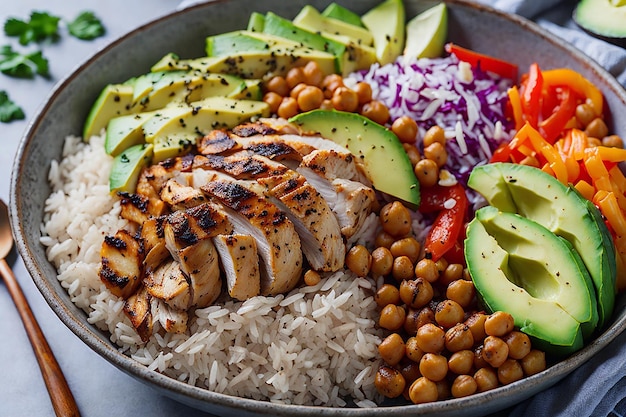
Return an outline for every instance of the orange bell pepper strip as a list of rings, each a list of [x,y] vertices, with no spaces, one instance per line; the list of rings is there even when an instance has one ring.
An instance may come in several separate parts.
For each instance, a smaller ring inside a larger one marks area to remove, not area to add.
[[[512,86],[514,87],[509,88],[507,92],[511,106],[513,117],[515,124],[515,129],[518,130],[523,126],[523,115],[519,91],[517,86]]]
[[[545,140],[538,131],[534,129],[528,122],[518,133],[518,135],[527,135],[534,149],[544,157],[549,165],[555,176],[559,181],[565,185],[568,185],[568,175],[566,167],[561,157],[554,147]]]
[[[586,199],[592,202],[595,191],[595,189],[591,184],[584,180],[579,180],[574,186],[575,189]]]
[[[597,117],[601,116],[603,112],[603,96],[600,90],[581,74],[574,70],[566,68],[558,68],[560,69],[546,70],[542,72],[544,82],[546,86],[567,86],[580,96],[588,99]]]
[[[619,236],[626,236],[626,218],[618,203],[615,193],[604,190],[600,190],[593,196],[593,201],[600,209],[603,215],[608,221],[614,232]]]

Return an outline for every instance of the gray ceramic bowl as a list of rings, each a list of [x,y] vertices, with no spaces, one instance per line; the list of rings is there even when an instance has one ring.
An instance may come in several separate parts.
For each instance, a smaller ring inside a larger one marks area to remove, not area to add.
[[[79,134],[87,111],[103,86],[109,83],[119,82],[144,72],[167,52],[176,52],[182,57],[194,57],[203,55],[204,36],[246,27],[249,11],[273,11],[292,18],[306,2],[323,9],[329,1],[279,0],[231,0],[199,5],[154,21],[117,40],[82,64],[56,87],[39,113],[32,121],[19,147],[11,182],[10,213],[18,248],[33,279],[48,303],[63,322],[92,349],[123,371],[153,387],[163,394],[195,407],[220,415],[314,416],[321,412],[320,408],[278,405],[217,394],[182,383],[148,369],[118,351],[107,335],[88,323],[85,313],[74,306],[57,280],[54,268],[46,259],[44,248],[39,242],[44,203],[50,192],[47,176],[51,160],[60,158],[63,139],[69,134]],[[535,60],[544,68],[569,67],[582,73],[604,92],[608,107],[614,114],[626,111],[626,93],[608,73],[578,51],[528,21],[465,2],[449,2],[449,39],[472,49],[516,62],[523,71]],[[492,391],[467,398],[423,405],[398,406],[381,409],[324,409],[326,415],[359,416],[397,416],[411,414],[446,416],[487,414],[517,403],[556,383],[603,348],[626,327],[625,295],[621,295],[616,306],[616,313],[608,328],[591,344],[573,356],[534,376]],[[351,0],[342,2],[357,12],[365,12],[379,0]],[[626,138],[626,117],[610,121],[614,132]],[[425,8],[425,3],[407,0],[407,17],[413,16]]]

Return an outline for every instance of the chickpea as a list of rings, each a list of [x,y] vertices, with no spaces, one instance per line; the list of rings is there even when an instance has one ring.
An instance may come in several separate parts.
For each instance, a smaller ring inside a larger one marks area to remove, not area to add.
[[[435,264],[440,275],[448,267],[448,263],[446,259],[442,257],[436,261],[435,260]]]
[[[365,82],[359,82],[355,85],[354,90],[357,94],[359,104],[362,105],[371,101],[372,99],[372,90],[370,84]]]
[[[457,352],[463,350],[471,349],[474,343],[474,340],[471,332],[468,326],[462,323],[459,323],[454,326],[448,329],[445,334],[445,346],[448,351],[453,352]]]
[[[417,337],[413,336],[406,341],[405,346],[405,356],[414,362],[418,363],[421,359],[425,352],[420,348],[417,342]]]
[[[546,369],[546,365],[545,352],[536,349],[532,349],[521,361],[521,363],[524,373],[528,376],[541,372]]]
[[[330,74],[324,77],[323,77],[321,85],[322,89],[326,88],[330,85],[334,83],[340,83],[343,87],[343,78],[341,75],[337,74]]]
[[[398,366],[399,369],[406,382],[407,385],[409,385],[421,376],[419,369],[419,363],[414,361],[405,359]],[[405,394],[409,393],[408,392],[408,386],[405,386]]]
[[[392,203],[387,204],[381,209],[380,220],[384,231],[395,237],[399,237],[407,235],[411,230],[411,219],[409,211],[400,201],[395,201]]]
[[[440,354],[436,353],[425,353],[421,359],[419,365],[419,369],[421,374],[425,377],[433,381],[439,381],[445,378],[448,372],[448,365],[446,357]]]
[[[424,306],[432,300],[433,296],[433,287],[429,282],[421,278],[417,278],[413,280],[405,280],[401,282],[399,291],[401,300],[408,306],[415,308],[419,308]]]
[[[442,272],[439,281],[442,285],[447,286],[451,283],[455,281],[463,278],[463,265],[456,263],[451,263],[453,264],[448,264],[446,268]]]
[[[425,377],[420,377],[412,383],[409,389],[409,398],[413,403],[418,404],[432,402],[437,401],[439,393],[436,383],[432,381]]]
[[[465,320],[465,324],[469,327],[472,333],[474,341],[477,342],[482,341],[486,336],[484,328],[484,324],[486,320],[487,316],[484,312],[475,312],[469,317]]]
[[[371,271],[374,276],[382,276],[389,275],[392,271],[394,263],[393,255],[391,251],[383,246],[375,248],[371,255],[372,257]]]
[[[440,400],[444,400],[450,398],[452,395],[450,387],[450,385],[447,380],[448,379],[443,379],[443,380],[435,382],[437,386],[438,394],[438,399]]]
[[[444,129],[437,125],[435,125],[428,129],[425,133],[423,139],[423,147],[427,147],[434,143],[439,143],[444,146],[446,141]]]
[[[512,359],[507,359],[503,364],[498,367],[497,372],[498,376],[498,380],[504,385],[506,385],[519,380],[523,378],[523,370],[521,365],[518,360]]]
[[[522,359],[530,353],[531,349],[531,343],[530,339],[528,335],[522,332],[513,330],[502,338],[507,344],[509,348],[509,357],[518,360]]]
[[[388,366],[381,366],[378,371],[375,378],[375,386],[379,393],[389,398],[395,398],[401,395],[404,391],[406,382],[400,371]]]
[[[483,353],[484,349],[484,345],[482,345],[482,344],[474,348],[474,366],[477,370],[478,369],[491,366],[490,365],[485,359]]]
[[[442,300],[437,306],[435,310],[435,318],[438,324],[445,328],[449,328],[457,324],[462,322],[464,318],[464,311],[462,307],[456,302],[452,300]]]
[[[420,254],[421,245],[415,238],[411,237],[407,237],[394,242],[390,247],[390,251],[393,257],[406,256],[409,258],[412,263],[417,262]],[[413,269],[413,266],[410,268]]]
[[[364,104],[361,111],[361,114],[366,117],[377,123],[382,125],[386,124],[390,117],[389,110],[386,105],[381,102],[377,100],[373,100],[368,103]]]
[[[460,350],[453,353],[448,360],[448,369],[458,375],[465,374],[469,374],[472,369],[473,365],[474,356],[474,352],[470,350]]]
[[[321,280],[321,276],[320,275],[317,271],[311,270],[307,270],[304,275],[304,281],[306,285],[311,286],[317,285]]]
[[[445,331],[433,323],[427,323],[417,329],[416,339],[421,350],[427,353],[437,353],[442,351],[445,345]]]
[[[270,111],[272,114],[276,114],[280,105],[282,101],[283,97],[278,94],[278,93],[269,91],[263,97],[263,101],[269,105]]]
[[[589,136],[598,138],[602,138],[608,135],[609,132],[606,123],[600,117],[596,117],[587,125],[584,131]]]
[[[396,305],[400,303],[400,297],[398,288],[393,285],[389,284],[383,284],[377,291],[374,297],[376,302],[379,307],[383,307],[389,304],[396,304]]]
[[[369,273],[371,264],[371,255],[365,246],[361,245],[356,245],[351,248],[346,256],[345,263],[348,269],[360,277],[365,277]]]
[[[465,397],[474,394],[478,389],[478,385],[476,381],[473,376],[469,375],[458,375],[455,379],[452,384],[451,391],[453,397],[458,398]]]
[[[308,85],[305,83],[300,83],[293,87],[289,93],[289,96],[297,100],[300,94]]]
[[[358,109],[358,97],[356,92],[347,87],[338,87],[334,92],[331,100],[334,108],[341,111],[354,112]]]
[[[277,110],[277,114],[279,117],[287,119],[294,116],[298,113],[298,107],[297,102],[294,98],[290,97],[284,97],[279,106]]]
[[[484,392],[498,387],[499,383],[497,373],[495,370],[489,367],[484,367],[477,370],[474,375],[474,378],[477,384],[478,392]]]
[[[383,230],[376,235],[375,240],[375,245],[378,247],[383,247],[389,249],[395,240],[395,239],[392,235],[388,233]]]
[[[434,161],[439,168],[443,167],[446,164],[448,156],[445,146],[438,142],[435,142],[424,148],[423,154],[425,158],[429,159]]]
[[[394,366],[398,364],[405,354],[405,344],[401,336],[397,333],[393,333],[388,336],[379,344],[378,349],[381,358],[389,365]]]
[[[415,145],[407,143],[402,143],[402,145],[404,149],[408,156],[412,166],[413,167],[421,160],[421,156],[419,151]]]
[[[414,172],[419,182],[421,187],[431,187],[437,184],[439,176],[439,167],[436,162],[430,159],[422,159],[415,164]]]
[[[420,327],[428,323],[435,324],[434,312],[431,308],[427,306],[420,309],[409,308],[406,316],[404,328],[407,333],[411,335],[415,335]]]
[[[602,140],[602,145],[608,147],[623,148],[624,146],[623,141],[620,136],[613,134],[614,135],[605,136]]]
[[[424,279],[432,283],[436,281],[439,277],[439,272],[437,269],[435,262],[430,259],[423,258],[417,263],[415,267],[415,273],[416,277]]]
[[[406,316],[406,311],[402,306],[398,306],[394,304],[389,304],[381,309],[379,320],[379,324],[382,328],[393,331],[399,330],[403,326]]]
[[[575,112],[575,117],[583,127],[587,126],[595,117],[595,113],[590,105],[586,103],[582,103],[577,106]]]
[[[496,311],[487,317],[484,324],[485,328],[485,334],[492,336],[503,336],[513,330],[514,326],[514,320],[511,314],[501,311]]]
[[[334,104],[332,98],[334,97],[334,93],[341,87],[345,87],[342,80],[338,80],[340,81],[336,81],[332,82],[326,86],[322,87],[322,90],[326,99],[330,100],[332,107],[332,109],[335,109]]]
[[[409,257],[405,256],[399,256],[394,259],[392,269],[392,275],[397,281],[401,281],[408,280],[414,277],[414,268],[412,263]]]
[[[268,80],[265,86],[266,91],[275,93],[282,97],[284,97],[288,95],[290,89],[285,78],[281,76],[274,76]]]
[[[323,93],[321,89],[315,86],[306,86],[297,97],[298,107],[304,112],[319,108],[321,104],[324,99]]]
[[[286,75],[285,79],[289,88],[289,89],[293,89],[297,85],[301,83],[306,83],[306,78],[302,67],[294,67],[289,70]]]
[[[323,110],[330,110],[334,109],[333,105],[331,100],[325,98],[322,102],[319,108]]]
[[[314,61],[309,61],[303,68],[303,72],[305,77],[306,83],[311,86],[315,86],[317,87],[321,86],[322,81],[324,77],[324,75],[318,63]]]
[[[587,137],[588,147],[594,147],[601,146],[602,143],[601,140],[595,137],[591,136]]]
[[[446,290],[446,297],[451,300],[455,301],[464,308],[466,308],[471,304],[474,299],[475,295],[475,290],[473,282],[461,279],[457,279],[449,284]]]
[[[508,357],[508,346],[501,338],[494,336],[487,336],[484,340],[482,353],[483,359],[493,367],[496,368],[503,364]]]
[[[408,116],[401,116],[395,120],[392,124],[391,129],[394,134],[398,137],[401,142],[414,144],[416,140],[418,129],[417,124],[414,119]]]

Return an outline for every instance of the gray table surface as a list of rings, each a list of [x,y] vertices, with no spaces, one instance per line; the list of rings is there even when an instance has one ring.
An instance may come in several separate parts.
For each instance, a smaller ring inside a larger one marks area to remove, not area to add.
[[[0,24],[10,17],[27,18],[32,10],[43,10],[70,20],[83,10],[92,10],[102,19],[108,31],[106,36],[90,42],[80,41],[65,35],[60,43],[44,46],[45,55],[50,61],[51,79],[19,80],[0,74],[0,89],[8,92],[10,97],[25,110],[26,120],[0,125],[0,197],[7,202],[9,195],[9,183],[14,156],[20,139],[28,125],[28,121],[34,115],[56,83],[74,69],[76,65],[112,40],[140,25],[177,8],[180,0],[51,0],[3,0],[0,6]],[[41,296],[20,259],[15,259],[12,265],[25,294],[63,370],[83,416],[203,416],[207,415],[162,396],[145,385],[120,371],[88,348],[60,321]],[[7,291],[0,287],[0,416],[50,416],[54,414],[37,364],[18,315]],[[7,39],[0,30],[0,46],[9,43],[17,45],[16,39]]]

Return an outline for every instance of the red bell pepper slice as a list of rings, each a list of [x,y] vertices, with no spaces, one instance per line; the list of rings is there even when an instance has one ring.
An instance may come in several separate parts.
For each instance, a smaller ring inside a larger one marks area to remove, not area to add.
[[[445,49],[447,53],[456,55],[459,60],[468,63],[475,68],[479,68],[484,71],[492,72],[504,78],[512,79],[517,84],[518,72],[518,67],[514,64],[494,57],[479,53],[452,43],[445,44]]]
[[[547,118],[539,123],[540,131],[545,139],[550,143],[554,143],[564,129],[568,122],[575,114],[577,103],[577,97],[568,87],[562,87],[559,92],[559,103],[553,110],[551,115]]]
[[[449,187],[436,186],[424,188],[421,196],[420,211],[423,213],[435,212],[437,209],[439,212],[426,238],[424,245],[426,256],[431,258],[434,262],[438,260],[455,247],[465,223],[465,217],[468,205],[468,200],[462,185],[457,183],[456,185]],[[446,208],[444,203],[451,199],[455,200],[455,204],[450,208]]]
[[[538,126],[539,116],[541,107],[540,102],[542,97],[543,79],[541,71],[537,63],[533,63],[530,67],[528,75],[522,86],[521,101],[521,105],[524,117],[528,123],[536,129]]]

